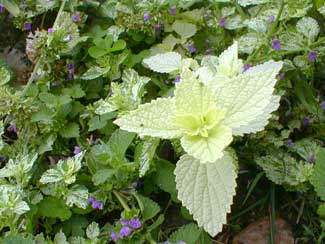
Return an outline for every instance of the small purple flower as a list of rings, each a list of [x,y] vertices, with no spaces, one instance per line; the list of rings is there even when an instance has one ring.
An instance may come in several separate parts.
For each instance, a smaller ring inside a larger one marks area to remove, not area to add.
[[[72,21],[75,23],[80,22],[81,18],[79,13],[76,13],[72,15]]]
[[[91,140],[91,145],[97,145],[99,142],[99,138]]]
[[[74,148],[73,154],[76,155],[80,153],[82,152],[80,151],[82,151],[80,147],[76,146]]]
[[[180,241],[176,244],[186,244],[186,242],[184,241]]]
[[[67,66],[68,66],[68,80],[73,80],[74,76],[74,62],[69,62]]]
[[[138,229],[142,227],[141,221],[137,218],[133,219],[131,219],[128,223],[128,225],[132,227],[134,229]]]
[[[310,119],[308,118],[303,118],[302,122],[304,126],[308,125],[310,123]]]
[[[314,155],[310,156],[307,160],[308,163],[314,163],[316,160],[314,156],[312,156]]]
[[[291,139],[288,139],[286,142],[287,146],[289,147],[293,147],[294,145],[294,144]]]
[[[0,4],[0,13],[4,13],[5,12],[5,8],[3,4]]]
[[[70,42],[73,38],[71,37],[73,36],[69,34],[69,35],[64,38],[63,41],[66,42]]]
[[[325,111],[325,101],[322,101],[324,102],[320,102],[322,103],[320,104],[322,108],[323,111]]]
[[[143,19],[144,21],[148,21],[151,17],[150,13],[146,12],[145,14],[144,12]]]
[[[180,75],[177,75],[174,79],[174,83],[177,83],[181,81],[181,79]]]
[[[103,203],[99,202],[100,201],[96,201],[92,203],[92,207],[93,209],[97,209],[102,210],[104,206]]]
[[[26,21],[24,24],[24,28],[26,31],[30,31],[32,28],[32,26],[30,22]]]
[[[124,226],[128,225],[128,220],[127,220],[123,218],[119,220],[121,221],[120,222],[122,226]]]
[[[211,49],[207,49],[205,52],[206,55],[211,55],[212,54],[212,50]]]
[[[276,39],[272,41],[272,48],[277,51],[281,50],[281,45],[280,40]]]
[[[154,29],[154,34],[157,35],[159,34],[161,27],[161,25],[159,24],[155,24],[153,25]]]
[[[244,72],[250,69],[251,68],[251,64],[245,64],[243,68],[243,70]]]
[[[191,54],[195,53],[196,51],[196,49],[194,45],[193,44],[189,44],[191,45],[188,45],[188,49]]]
[[[87,200],[88,203],[92,203],[96,202],[96,199],[92,197],[89,197]]]
[[[112,232],[110,236],[113,241],[115,242],[119,241],[119,239],[116,233],[114,232]]]
[[[68,63],[67,67],[68,65],[68,70],[71,71],[75,70],[74,69],[74,62],[72,62]]]
[[[48,28],[48,29],[47,33],[50,34],[52,34],[54,30],[53,28]]]
[[[119,234],[123,237],[127,237],[128,236],[132,233],[132,229],[131,228],[127,226],[123,226],[120,230]]]
[[[315,62],[317,57],[317,52],[313,51],[309,53],[308,56],[308,60],[311,62]]]
[[[174,17],[176,16],[176,5],[172,6],[169,10],[170,10],[170,14]]]
[[[274,17],[273,15],[269,17],[268,20],[269,23],[273,23],[275,19],[275,15]]]
[[[285,73],[280,73],[279,76],[279,80],[284,80],[285,78]]]
[[[225,18],[221,18],[219,21],[219,26],[224,27],[226,24],[226,19]]]
[[[10,122],[10,124],[7,129],[7,131],[17,133],[17,126],[12,122]]]

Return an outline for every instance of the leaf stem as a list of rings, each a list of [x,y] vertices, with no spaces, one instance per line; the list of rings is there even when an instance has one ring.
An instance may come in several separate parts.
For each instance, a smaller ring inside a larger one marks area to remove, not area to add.
[[[278,24],[284,8],[285,2],[284,4],[284,0],[281,0],[279,11],[274,22],[273,23],[269,32],[268,33],[267,38],[269,39],[274,33]]]
[[[28,81],[23,90],[22,95],[25,96],[30,86],[34,80],[36,73],[40,66],[40,59],[38,59],[35,66],[34,67],[33,71]],[[55,28],[62,13],[64,9],[65,4],[67,0],[63,0],[57,15],[53,25],[53,28]]]
[[[123,207],[126,211],[130,211],[131,210],[127,204],[121,196],[120,193],[116,192],[118,191],[113,191],[113,193],[115,196],[119,201]]]

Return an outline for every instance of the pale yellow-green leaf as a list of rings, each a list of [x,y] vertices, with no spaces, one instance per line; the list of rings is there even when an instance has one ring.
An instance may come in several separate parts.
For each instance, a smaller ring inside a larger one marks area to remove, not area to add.
[[[172,28],[178,35],[180,35],[183,40],[191,37],[195,34],[197,30],[196,25],[179,20],[177,20],[173,23]]]
[[[222,74],[226,76],[231,77],[235,76],[242,71],[243,65],[243,64],[242,60],[238,58],[238,43],[239,42],[235,41],[232,46],[231,46],[222,53],[219,57],[218,62],[219,60],[219,66],[218,64],[217,69],[218,73]]]
[[[221,125],[217,125],[216,127],[212,129],[208,132],[208,136],[206,137],[199,135],[187,135],[181,138],[181,144],[185,151],[190,155],[198,159],[203,163],[213,162],[218,159],[222,157],[224,153],[224,149],[231,143],[232,139],[232,132],[230,128],[226,126]]]
[[[170,98],[159,98],[149,103],[140,105],[138,109],[134,110],[123,116],[114,121],[115,124],[119,125],[121,129],[131,132],[135,132],[141,136],[147,136],[158,137],[167,139],[181,137],[181,132],[178,126],[173,121],[174,117],[175,109],[176,108],[174,99]]]
[[[229,212],[235,194],[236,180],[237,173],[236,175],[235,163],[236,159],[232,158],[231,153],[225,152],[223,157],[213,163],[203,164],[198,160],[188,155],[183,155],[176,165],[175,173],[176,177],[176,186],[178,193],[178,197],[182,202],[183,205],[189,210],[193,217],[197,222],[199,226],[204,228],[211,236],[214,236],[222,230],[222,226],[226,223],[226,217]]]
[[[278,98],[273,96],[274,87],[276,83],[276,76],[282,67],[282,62],[270,61],[263,64],[251,68],[247,71],[233,78],[217,87],[215,91],[216,102],[217,106],[225,109],[226,113],[224,121],[224,124],[233,129],[233,135],[241,135],[244,133],[256,132],[255,129],[257,123],[260,131],[267,123],[270,113],[277,109],[278,105]]]
[[[181,55],[175,52],[165,52],[167,53],[157,54],[155,55],[150,57],[143,60],[143,63],[149,67],[152,70],[156,72],[163,73],[169,73],[177,70],[181,67],[181,63],[182,59]]]

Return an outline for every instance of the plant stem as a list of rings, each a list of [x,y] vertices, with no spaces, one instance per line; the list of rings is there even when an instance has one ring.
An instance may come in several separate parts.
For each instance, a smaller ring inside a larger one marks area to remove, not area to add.
[[[28,81],[23,90],[23,91],[22,95],[25,96],[28,89],[34,80],[36,73],[40,66],[40,59],[38,59],[35,65],[32,73]],[[53,28],[55,28],[62,13],[63,12],[66,1],[67,0],[63,0],[57,15],[53,25]]]
[[[236,10],[237,10],[242,18],[246,18],[246,14],[245,13],[241,7],[237,2],[237,0],[234,1],[234,2]]]
[[[120,194],[116,191],[113,191],[113,193],[119,201],[123,207],[126,211],[130,211],[131,210],[127,204],[123,199]]]
[[[274,22],[271,27],[270,31],[268,33],[267,38],[269,39],[274,33],[278,24],[284,8],[284,0],[281,0],[279,11]]]
[[[275,236],[276,230],[275,221],[275,186],[273,182],[271,185],[270,199],[271,205],[270,228],[270,236],[269,243],[271,244],[275,244]]]

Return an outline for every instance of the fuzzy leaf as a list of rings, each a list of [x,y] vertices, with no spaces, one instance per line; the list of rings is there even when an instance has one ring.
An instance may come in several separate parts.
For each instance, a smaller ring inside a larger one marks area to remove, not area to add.
[[[88,238],[92,240],[96,239],[99,235],[100,233],[99,226],[96,222],[92,222],[87,228],[86,230],[86,234]]]
[[[179,137],[181,133],[177,126],[173,121],[174,114],[175,108],[175,102],[170,98],[159,98],[149,103],[140,105],[136,110],[132,111],[125,115],[114,121],[115,124],[119,125],[121,129],[139,134],[141,136],[148,136],[166,138],[166,139]]]
[[[232,128],[234,135],[241,135],[245,133],[249,133],[262,130],[268,122],[268,120],[271,116],[270,112],[272,112],[278,108],[279,104],[279,98],[273,95],[274,88],[276,81],[276,76],[282,67],[282,62],[269,61],[261,65],[255,66],[244,73],[237,76],[228,81],[223,82],[215,91],[216,101],[217,105],[226,110],[224,124]]]
[[[218,57],[219,64],[217,68],[218,73],[222,74],[228,77],[232,77],[238,75],[236,74],[241,73],[243,66],[243,64],[242,60],[238,58],[238,43],[236,40],[233,45],[220,54],[219,59]]]
[[[298,32],[302,34],[306,37],[311,40],[315,40],[315,39],[318,35],[320,31],[320,28],[316,20],[310,17],[304,17],[297,22],[296,28]]]
[[[85,209],[87,208],[88,204],[87,200],[88,198],[88,190],[85,186],[81,185],[74,185],[74,186],[70,188],[66,196],[66,202],[67,206],[71,207],[74,205],[80,208]]]
[[[270,2],[270,0],[238,0],[238,4],[239,4],[244,7],[251,5],[254,5],[266,3]]]
[[[227,152],[225,152],[224,157],[212,163],[203,164],[198,160],[188,155],[183,155],[178,162],[175,169],[176,181],[176,187],[178,191],[178,197],[193,216],[193,218],[197,221],[199,226],[203,227],[212,237],[222,230],[222,225],[226,223],[226,216],[230,209],[235,193],[236,181],[235,159]]]
[[[310,179],[311,184],[313,185],[318,196],[324,201],[325,201],[325,179],[324,175],[325,169],[325,149],[323,148],[324,149],[320,150],[316,156],[316,160],[314,168],[313,173]]]
[[[175,52],[168,52],[166,53],[158,54],[150,57],[143,60],[143,63],[149,67],[152,70],[156,72],[163,73],[170,73],[179,69],[180,69],[182,60],[181,55]]]

